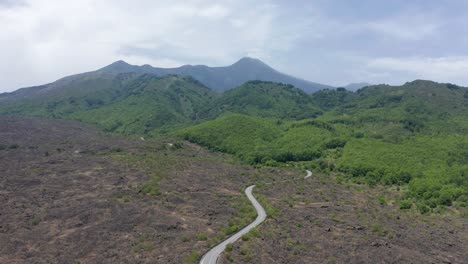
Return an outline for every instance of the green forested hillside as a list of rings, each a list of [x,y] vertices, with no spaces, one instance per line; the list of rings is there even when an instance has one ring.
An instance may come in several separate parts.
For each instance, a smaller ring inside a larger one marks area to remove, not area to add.
[[[218,94],[203,86],[197,81],[189,77],[185,77],[171,76],[159,78],[152,75],[143,75],[127,85],[125,89],[126,96],[109,104],[97,108],[76,112],[70,115],[71,118],[97,124],[108,131],[122,133],[129,135],[134,134],[148,134],[153,135],[167,132],[177,128],[189,125],[199,119],[199,112],[208,104],[216,98]]]
[[[21,96],[11,95],[0,100],[0,113],[7,114],[21,114],[74,119],[95,124],[109,132],[115,132],[129,135],[134,134],[156,134],[179,127],[191,124],[199,118],[198,113],[219,95],[190,77],[170,76],[160,77],[147,74],[119,74],[115,75],[103,74],[93,74],[76,77],[71,80],[63,80],[46,86],[30,88],[29,91],[21,91]]]
[[[320,107],[325,110],[329,110],[339,106],[341,106],[352,101],[358,97],[356,93],[349,91],[343,88],[338,88],[335,90],[327,89],[321,90],[311,95],[313,101]]]
[[[209,147],[213,149],[238,155],[242,159],[250,163],[258,163],[275,164],[278,162],[301,161],[309,161],[320,157],[320,152],[322,148],[327,148],[330,139],[337,135],[336,131],[330,131],[325,123],[317,122],[313,120],[299,121],[283,121],[280,119],[262,118],[245,115],[235,114],[227,114],[213,120],[181,130],[177,134],[182,136],[189,140]]]
[[[227,91],[207,108],[206,116],[210,117],[214,117],[227,112],[237,113],[261,117],[274,118],[301,119],[315,117],[323,113],[320,109],[306,93],[301,90],[290,85],[270,82],[258,81],[250,81],[236,88]]]
[[[441,84],[425,81],[416,81],[398,87],[384,86],[374,86],[363,89],[354,94],[343,90],[337,91],[325,90],[311,96],[316,101],[322,99],[322,108],[326,113],[315,119],[307,119],[299,121],[280,119],[267,119],[240,115],[226,116],[186,129],[180,132],[186,139],[217,149],[235,154],[250,163],[276,164],[280,162],[311,161],[310,166],[340,172],[351,179],[372,184],[390,184],[405,185],[409,183],[409,197],[418,201],[418,208],[424,212],[439,205],[450,205],[455,201],[464,206],[468,192],[468,111],[468,89],[448,84]]]

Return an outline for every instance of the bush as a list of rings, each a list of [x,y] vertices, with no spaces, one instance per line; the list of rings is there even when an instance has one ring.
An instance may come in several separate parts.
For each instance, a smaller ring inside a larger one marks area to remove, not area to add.
[[[201,233],[195,238],[199,241],[206,241],[208,238],[207,234],[205,233]]]
[[[182,263],[187,264],[193,264],[197,263],[201,256],[200,253],[196,252],[197,251],[192,251],[190,255],[189,255],[184,258],[184,262]]]
[[[233,244],[230,243],[226,245],[226,249],[224,249],[228,252],[232,251],[233,249]]]
[[[409,200],[404,200],[402,201],[401,201],[400,205],[400,209],[404,210],[411,209],[412,205],[412,202]]]
[[[111,152],[114,152],[118,153],[122,152],[122,148],[118,147],[113,147],[112,149],[111,147]]]
[[[144,193],[144,194],[148,194],[152,196],[157,196],[161,194],[161,192],[159,189],[158,184],[158,180],[156,179],[154,179],[149,182],[143,185],[140,191]]]
[[[346,145],[347,141],[343,139],[340,139],[336,138],[338,139],[333,139],[325,143],[323,146],[325,149],[329,149],[342,148]]]
[[[19,145],[17,144],[12,144],[8,146],[8,149],[18,149],[19,147]]]
[[[426,214],[430,212],[431,210],[431,208],[425,204],[423,203],[418,203],[417,206],[417,208],[421,214]]]
[[[386,205],[387,203],[385,197],[386,196],[381,195],[380,194],[377,198],[378,203],[381,205]]]
[[[175,142],[173,145],[174,149],[179,149],[183,148],[183,143],[179,141]]]

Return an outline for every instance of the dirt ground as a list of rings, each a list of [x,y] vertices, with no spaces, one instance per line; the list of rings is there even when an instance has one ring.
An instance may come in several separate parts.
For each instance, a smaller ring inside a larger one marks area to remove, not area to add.
[[[289,169],[254,168],[240,164],[230,156],[211,152],[196,145],[170,138],[154,140],[133,140],[106,135],[91,127],[76,122],[7,116],[0,116],[0,263],[196,263],[200,256],[216,243],[215,239],[233,218],[249,213],[239,208],[251,206],[243,193],[244,188],[253,183],[259,184],[253,191],[272,215],[258,228],[258,234],[239,240],[222,257],[220,263],[460,263],[467,259],[467,218],[452,216],[423,216],[399,210],[392,200],[396,194],[385,189],[337,183],[333,177],[315,174],[307,180],[300,179],[305,175],[304,171]],[[382,194],[386,199],[383,205],[375,198]],[[265,182],[279,182],[274,184],[261,184]]]

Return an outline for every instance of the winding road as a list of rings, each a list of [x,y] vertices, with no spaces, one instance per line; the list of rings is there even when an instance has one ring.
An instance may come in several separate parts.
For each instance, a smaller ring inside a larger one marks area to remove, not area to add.
[[[265,220],[267,215],[265,210],[252,194],[252,191],[255,186],[255,184],[246,188],[245,193],[257,212],[257,216],[255,220],[250,224],[235,234],[225,240],[207,252],[201,259],[200,264],[216,264],[218,259],[220,255],[225,249],[227,245],[232,243],[236,241],[251,230],[256,227],[260,224]],[[306,170],[307,174],[304,179],[308,178],[312,175],[312,171]]]

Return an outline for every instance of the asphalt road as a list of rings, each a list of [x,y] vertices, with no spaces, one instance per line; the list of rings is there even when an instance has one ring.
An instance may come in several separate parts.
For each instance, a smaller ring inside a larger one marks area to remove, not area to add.
[[[204,255],[201,260],[199,264],[216,264],[219,256],[224,250],[227,245],[234,242],[243,236],[243,235],[248,233],[249,231],[257,226],[265,220],[267,216],[265,210],[256,199],[252,194],[252,189],[256,186],[254,185],[247,187],[245,191],[248,198],[251,202],[255,208],[258,214],[256,219],[252,223],[227,239],[213,248]]]
[[[256,227],[260,224],[265,220],[267,215],[265,210],[252,194],[252,191],[255,186],[255,184],[246,188],[245,192],[248,198],[257,211],[257,218],[250,224],[238,232],[216,246],[207,252],[201,259],[200,264],[216,264],[217,260],[220,255],[225,249],[228,244],[233,243],[247,233],[252,229]],[[312,172],[306,169],[307,175],[303,178],[305,179],[312,176]]]

